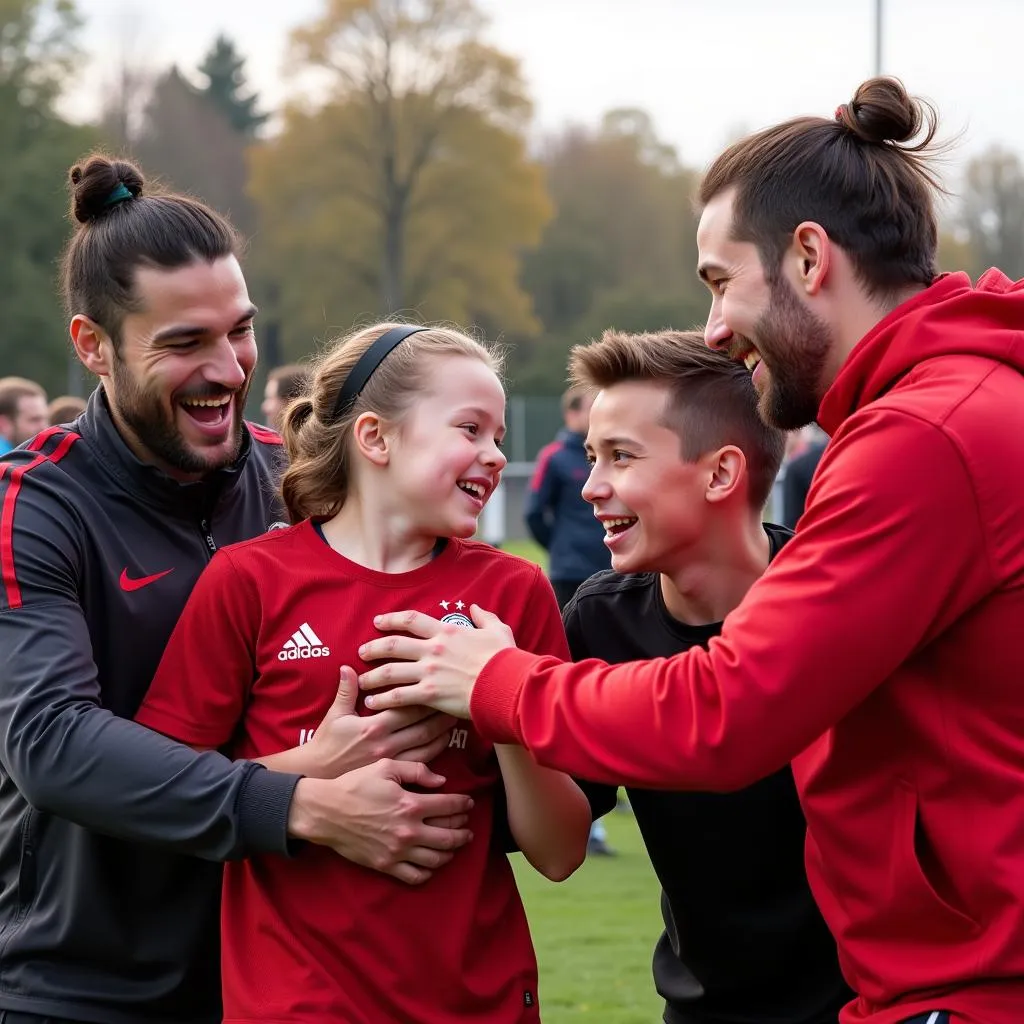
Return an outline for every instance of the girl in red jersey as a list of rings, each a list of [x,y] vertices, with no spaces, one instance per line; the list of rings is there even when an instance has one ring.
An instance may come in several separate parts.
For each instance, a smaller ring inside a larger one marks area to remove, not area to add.
[[[373,617],[411,607],[471,629],[470,604],[486,605],[512,626],[522,645],[538,653],[569,656],[552,588],[537,566],[469,538],[507,460],[500,450],[505,402],[494,354],[455,330],[382,324],[353,333],[327,350],[314,369],[311,391],[288,406],[283,431],[290,462],[281,492],[294,525],[218,551],[194,588],[139,715],[140,721],[179,740],[314,776],[332,771],[310,737],[333,704],[339,681],[353,686],[359,645],[374,634]],[[538,767],[521,747],[493,747],[459,721],[446,751],[430,763],[449,791],[472,796],[472,841],[420,886],[354,865],[325,847],[303,846],[290,861],[268,855],[226,865],[222,911],[224,1019],[231,1024],[331,1022],[370,1024],[386,1022],[507,1024],[539,1021],[536,963],[526,920],[505,849],[517,847],[534,867],[553,880],[567,877],[584,859],[590,820],[588,801],[568,777]]]

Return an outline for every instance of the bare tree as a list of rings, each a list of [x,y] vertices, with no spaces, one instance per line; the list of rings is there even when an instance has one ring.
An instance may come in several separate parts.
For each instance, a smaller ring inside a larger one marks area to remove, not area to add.
[[[174,65],[154,83],[133,150],[148,174],[156,176],[166,185],[196,195],[230,217],[244,235],[253,230],[253,212],[245,191],[247,173],[245,155],[248,142],[242,134],[236,131],[219,105],[205,93],[189,82]]]
[[[125,5],[113,18],[112,45],[109,51],[100,56],[106,70],[101,86],[100,129],[111,144],[121,150],[129,151],[133,149],[142,131],[145,111],[148,105],[157,76],[151,56],[154,49],[153,32],[142,5]]]
[[[447,134],[457,130],[464,113],[469,110],[510,127],[521,127],[531,112],[516,61],[481,41],[486,20],[471,0],[327,0],[325,13],[316,22],[293,33],[294,64],[326,73],[326,85],[333,99],[350,103],[362,116],[347,142],[371,170],[369,202],[380,212],[383,234],[380,302],[383,312],[402,309],[405,296],[405,250],[407,222],[417,186],[433,159],[444,150]]]
[[[982,267],[998,266],[1013,278],[1024,276],[1024,168],[1018,155],[994,145],[967,165],[962,201],[961,224],[970,248]]]

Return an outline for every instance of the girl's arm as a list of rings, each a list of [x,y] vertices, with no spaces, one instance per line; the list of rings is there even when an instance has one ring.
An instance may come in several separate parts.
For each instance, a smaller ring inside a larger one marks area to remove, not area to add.
[[[335,777],[326,773],[316,758],[311,756],[305,749],[308,743],[285,751],[255,758],[235,758],[234,760],[249,760],[268,769],[283,773],[318,778],[328,778]],[[194,743],[185,744],[198,753],[206,752],[218,749],[213,746]],[[153,725],[153,730],[173,738],[170,733]]]
[[[272,770],[314,778],[335,778],[349,770],[363,766],[368,760],[355,761],[351,759],[352,749],[359,737],[352,729],[359,730],[370,721],[356,715],[356,686],[351,669],[344,666],[339,669],[339,684],[336,696],[324,718],[306,741],[293,748],[254,758],[254,762]],[[389,756],[382,753],[377,757]]]
[[[368,717],[356,714],[358,684],[353,670],[345,665],[339,671],[339,685],[335,698],[323,719],[305,742],[287,750],[252,759],[270,770],[314,778],[330,779],[382,759],[427,763],[447,749],[454,719],[426,708],[390,709]]]
[[[305,750],[307,743],[293,748],[273,754],[252,758],[254,762],[274,771],[316,778],[323,778],[336,777],[327,774],[315,760],[309,756],[309,751]]]
[[[199,750],[223,749],[231,740],[244,717],[255,673],[255,652],[260,628],[262,601],[259,587],[250,572],[236,566],[229,550],[221,550],[214,557],[199,578],[169,640],[151,686],[137,714],[137,721]],[[337,695],[326,715],[308,742],[281,752],[251,760],[277,772],[320,778],[333,778],[398,751],[376,751],[385,737],[372,730],[375,724],[354,714],[357,690],[351,669],[341,668]],[[224,635],[215,646],[207,642],[210,622],[222,623]]]
[[[590,806],[584,794],[568,775],[539,766],[527,750],[516,745],[495,745],[505,789],[510,830],[519,849],[534,868],[553,881],[561,881],[573,873],[585,859],[591,821]],[[523,649],[569,660],[569,651],[561,616],[551,585],[538,567],[526,591],[525,602],[514,630]]]
[[[590,806],[584,794],[569,776],[537,765],[528,751],[518,746],[501,745],[495,747],[506,791],[509,825],[514,839],[527,861],[543,875],[553,881],[563,881],[584,862],[591,821]]]
[[[249,760],[266,768],[281,773],[314,777],[330,777],[318,774],[318,765],[304,752],[301,746],[274,754],[255,758],[233,758],[237,761]],[[198,753],[207,752],[218,748],[197,744],[186,744]]]

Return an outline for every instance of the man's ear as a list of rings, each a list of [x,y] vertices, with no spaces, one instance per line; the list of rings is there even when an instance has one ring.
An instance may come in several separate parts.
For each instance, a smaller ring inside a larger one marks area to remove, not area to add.
[[[75,314],[69,326],[69,332],[78,358],[89,371],[100,377],[109,376],[111,361],[114,355],[113,342],[103,328],[88,317],[82,314]]]
[[[377,413],[367,412],[360,415],[354,423],[353,434],[358,453],[375,465],[383,467],[389,463],[390,455],[390,438],[387,431],[387,424]]]
[[[735,494],[738,488],[744,485],[747,474],[746,460],[742,450],[735,446],[728,445],[709,455],[709,464],[710,474],[705,493],[706,500],[710,502],[721,502]]]
[[[788,258],[795,267],[795,286],[810,296],[818,294],[825,283],[829,274],[832,244],[826,231],[822,226],[812,221],[805,221],[798,225],[793,234]]]

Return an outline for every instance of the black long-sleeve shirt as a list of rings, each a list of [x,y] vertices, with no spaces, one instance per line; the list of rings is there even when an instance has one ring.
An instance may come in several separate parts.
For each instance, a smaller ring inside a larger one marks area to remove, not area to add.
[[[72,428],[51,428],[0,461],[0,992],[0,1008],[106,1024],[212,1024],[220,1019],[218,936],[220,861],[250,852],[286,850],[288,808],[297,779],[244,762],[233,763],[214,752],[198,754],[132,722],[188,594],[216,547],[255,536],[282,518],[274,493],[280,457],[275,437],[257,427],[246,431],[239,460],[198,483],[182,485],[132,456],[112,421],[101,388]],[[219,623],[209,623],[208,643],[217,644]]]
[[[835,1024],[839,1009],[851,996],[840,974],[835,943],[814,903],[805,874],[803,856],[806,827],[789,767],[734,793],[669,792],[627,788],[630,803],[662,889],[661,906],[665,928],[655,947],[653,970],[657,990],[665,1000],[664,1020],[670,1024]],[[693,646],[706,646],[722,624],[691,626],[674,619],[664,606],[657,573],[621,575],[606,571],[585,582],[565,609],[564,620],[573,660],[596,658],[611,663],[672,656]],[[579,780],[597,817],[615,805],[615,787]],[[791,535],[787,530],[767,524],[773,556]]]

